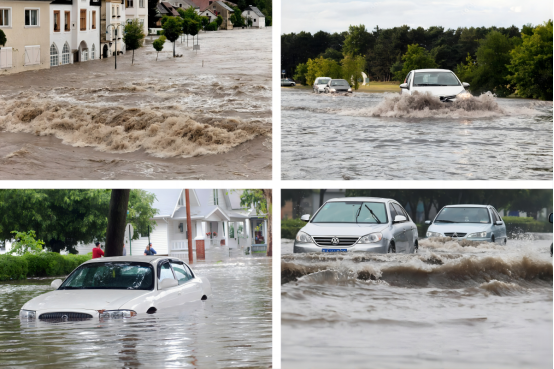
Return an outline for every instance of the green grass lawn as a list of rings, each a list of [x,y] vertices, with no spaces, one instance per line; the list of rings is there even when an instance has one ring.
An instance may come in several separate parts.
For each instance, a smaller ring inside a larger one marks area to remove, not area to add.
[[[378,93],[393,92],[400,92],[399,82],[371,82],[366,86],[362,86],[360,85],[358,90],[354,92]],[[311,90],[312,88],[311,86],[297,85],[294,87],[281,87],[284,89],[296,89]]]

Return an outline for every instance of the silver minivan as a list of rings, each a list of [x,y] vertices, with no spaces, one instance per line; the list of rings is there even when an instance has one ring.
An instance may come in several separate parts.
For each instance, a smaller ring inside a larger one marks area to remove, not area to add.
[[[364,197],[330,199],[321,206],[311,219],[309,214],[304,215],[300,218],[308,223],[297,234],[294,244],[294,253],[300,253],[315,252],[319,253],[346,252],[397,253],[415,253],[418,248],[418,232],[417,227],[402,206],[396,201],[391,199]]]
[[[484,241],[500,243],[505,245],[507,241],[506,225],[494,207],[487,205],[450,205],[442,208],[435,217],[433,221],[427,220],[425,223],[430,225],[426,234],[427,237],[451,237],[455,239],[465,239],[473,241]]]

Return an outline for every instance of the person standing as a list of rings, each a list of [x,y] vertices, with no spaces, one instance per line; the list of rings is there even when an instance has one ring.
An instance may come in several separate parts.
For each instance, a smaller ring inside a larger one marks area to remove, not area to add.
[[[95,246],[92,250],[92,259],[99,258],[103,256],[104,256],[104,252],[101,248],[100,242],[96,242],[95,245]]]
[[[122,256],[126,256],[127,254],[126,248],[124,243],[123,245],[122,254]]]
[[[146,248],[144,252],[144,255],[154,255],[158,253],[153,249],[152,244],[153,243],[149,243]]]

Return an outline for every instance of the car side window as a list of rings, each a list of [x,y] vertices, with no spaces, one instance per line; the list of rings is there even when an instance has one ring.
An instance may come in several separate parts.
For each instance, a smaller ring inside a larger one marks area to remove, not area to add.
[[[193,278],[190,272],[186,266],[183,263],[171,262],[171,265],[174,271],[179,284],[182,284],[192,279]]]
[[[493,221],[494,222],[495,222],[500,220],[498,214],[492,209],[490,209],[491,215],[492,213]]]
[[[492,209],[499,221],[503,221],[501,217],[498,212],[497,212],[495,208],[492,208]]]
[[[410,220],[410,218],[406,210],[400,205],[401,206],[399,206],[407,220]]]
[[[401,207],[397,204],[396,203],[392,203],[393,206],[397,215],[405,216],[403,212]]]
[[[397,214],[396,210],[394,208],[392,203],[389,203],[389,207],[391,215],[391,221],[393,222]]]
[[[160,282],[165,279],[175,279],[169,263],[167,261],[163,263],[159,269],[158,279]]]

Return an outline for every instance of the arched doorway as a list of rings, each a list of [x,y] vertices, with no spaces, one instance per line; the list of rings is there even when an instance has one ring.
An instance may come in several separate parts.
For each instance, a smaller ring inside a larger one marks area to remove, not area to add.
[[[50,65],[51,67],[58,66],[59,64],[59,54],[57,46],[55,44],[53,42],[50,48]]]
[[[108,46],[106,43],[103,48],[103,58],[108,58],[108,50],[109,52]]]
[[[64,45],[62,52],[62,65],[65,65],[70,63],[70,51],[68,43],[66,42]]]
[[[80,56],[80,61],[85,62],[83,61],[88,61],[89,57],[89,50],[87,45],[85,41],[83,41],[79,44],[79,48],[78,48]]]

